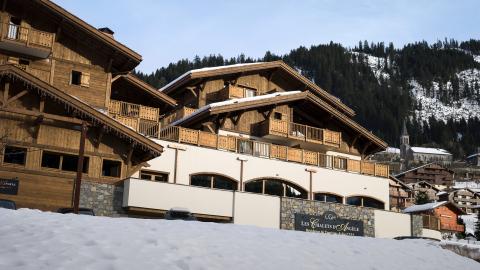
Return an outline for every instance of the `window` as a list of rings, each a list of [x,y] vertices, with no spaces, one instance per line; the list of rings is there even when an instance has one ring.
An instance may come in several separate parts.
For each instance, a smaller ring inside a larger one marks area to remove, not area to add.
[[[282,113],[278,112],[274,112],[274,119],[277,120],[282,120]]]
[[[245,88],[245,97],[252,97],[256,96],[256,90],[253,89]]]
[[[20,28],[21,23],[21,19],[16,17],[11,17],[10,20],[8,28],[7,38],[15,40],[26,40],[26,31],[22,31],[21,26]]]
[[[121,167],[122,163],[120,161],[110,160],[104,159],[102,165],[102,176],[113,177],[120,177],[121,175]]]
[[[238,151],[239,153],[252,155],[253,151],[253,143],[252,141],[244,140],[239,139],[238,142]]]
[[[229,190],[237,190],[238,188],[237,182],[234,180],[224,176],[213,174],[197,174],[191,176],[190,183],[193,186],[209,187],[210,188]]]
[[[353,196],[355,197],[350,197],[346,199],[347,204],[351,205],[368,207],[380,209],[384,209],[384,203],[378,200],[372,198],[359,196]]]
[[[78,85],[84,87],[89,87],[90,75],[89,73],[72,70],[71,75],[70,83],[73,85]]]
[[[41,167],[48,168],[59,169],[65,171],[77,172],[78,159],[78,156],[59,153],[50,152],[44,151],[42,155]],[[83,164],[83,168],[82,173],[88,173],[89,161],[89,157],[84,157]]]
[[[3,162],[6,163],[21,165],[25,165],[27,149],[25,148],[16,147],[10,146],[6,146],[4,151],[4,155]]]
[[[335,194],[323,193],[317,193],[314,195],[314,199],[318,201],[336,203],[343,203],[343,199],[341,196],[333,195]]]
[[[245,191],[250,192],[264,194],[289,197],[296,198],[300,198],[307,199],[307,192],[301,188],[287,182],[277,179],[259,179],[261,180],[256,180],[245,183]]]
[[[140,172],[140,178],[146,180],[161,182],[168,182],[168,173],[161,172],[147,171],[143,170],[141,171]]]

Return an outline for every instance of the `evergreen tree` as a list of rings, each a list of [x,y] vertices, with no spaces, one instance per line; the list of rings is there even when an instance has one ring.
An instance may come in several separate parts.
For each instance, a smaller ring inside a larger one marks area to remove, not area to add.
[[[428,198],[428,194],[424,191],[419,191],[415,196],[415,204],[418,205],[429,203],[432,201]]]

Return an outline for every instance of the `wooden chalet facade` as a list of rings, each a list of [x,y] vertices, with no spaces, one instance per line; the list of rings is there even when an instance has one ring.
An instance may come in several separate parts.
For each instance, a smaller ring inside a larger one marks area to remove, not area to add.
[[[459,216],[466,214],[463,210],[459,208],[450,202],[445,201],[441,202],[434,202],[422,205],[414,205],[404,210],[405,213],[420,214],[423,216],[423,228],[441,231],[445,235],[451,235],[457,233],[463,233],[465,230],[465,226],[459,223]]]
[[[389,184],[390,204],[390,210],[399,212],[404,209],[414,204],[414,197],[415,193],[413,189],[409,186],[396,178],[390,175],[389,180],[390,180]]]
[[[71,206],[73,181],[76,175],[81,129],[87,127],[83,180],[102,183],[115,183],[131,175],[149,160],[160,155],[163,150],[161,146],[110,117],[106,114],[112,97],[121,102],[130,102],[145,97],[140,104],[158,106],[154,114],[159,114],[159,110],[176,104],[173,100],[153,90],[127,73],[141,62],[141,56],[118,42],[110,35],[94,28],[50,1],[44,0],[2,0],[0,8],[0,117],[0,179],[17,185],[16,194],[0,194],[0,199],[10,199],[15,201],[19,207],[27,207],[49,210]],[[150,116],[150,120],[159,122],[158,115]]]
[[[410,183],[414,183],[423,181],[435,186],[442,188],[449,187],[453,185],[454,172],[439,165],[434,163],[430,163],[428,164],[414,168],[396,175],[397,178],[408,184]]]

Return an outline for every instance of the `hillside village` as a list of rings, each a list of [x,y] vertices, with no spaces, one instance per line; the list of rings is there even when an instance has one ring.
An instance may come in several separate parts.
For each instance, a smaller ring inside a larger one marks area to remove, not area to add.
[[[24,222],[45,221],[56,225],[54,215],[20,208],[36,209],[44,212],[79,213],[106,217],[84,221],[93,224],[116,228],[108,238],[117,234],[120,227],[116,222],[138,223],[152,231],[153,221],[142,223],[138,219],[157,219],[193,221],[184,228],[196,230],[204,225],[209,234],[221,225],[202,222],[231,224],[221,229],[249,233],[232,225],[245,225],[271,229],[304,232],[317,241],[313,233],[333,234],[339,236],[399,239],[450,240],[480,238],[476,217],[480,215],[480,150],[477,139],[480,110],[478,41],[461,42],[447,41],[432,45],[418,44],[400,51],[383,45],[363,43],[347,52],[334,43],[318,48],[343,60],[344,82],[330,72],[332,61],[317,62],[328,67],[321,71],[301,65],[309,51],[303,47],[283,58],[268,53],[262,61],[244,58],[206,62],[197,66],[187,64],[164,77],[165,68],[151,75],[135,71],[143,57],[117,40],[114,31],[107,27],[96,28],[50,0],[3,1],[0,32],[0,204],[1,208],[20,209],[15,212],[1,209],[0,215],[9,219],[9,226]],[[421,75],[409,76],[405,65],[410,56],[408,49],[415,50],[426,45],[442,62],[446,56],[438,50],[452,50],[460,59],[462,70],[449,70],[440,76],[430,73],[436,70],[422,67]],[[173,223],[162,221],[165,230],[178,234]],[[82,218],[60,218],[67,224],[77,224]],[[380,102],[374,100],[386,96],[387,88],[393,95]],[[296,232],[280,233],[279,237],[291,237]],[[439,129],[443,130],[437,139],[434,135]],[[49,233],[48,227],[37,227]]]

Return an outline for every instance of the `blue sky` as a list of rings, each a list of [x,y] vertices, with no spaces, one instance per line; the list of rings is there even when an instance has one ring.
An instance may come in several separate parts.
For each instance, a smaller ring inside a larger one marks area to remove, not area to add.
[[[96,27],[109,26],[115,33],[115,38],[141,54],[144,60],[138,69],[145,72],[151,72],[160,67],[184,58],[192,58],[197,55],[221,54],[226,57],[233,57],[243,53],[248,56],[261,57],[268,50],[278,54],[284,54],[301,45],[308,46],[332,41],[341,43],[347,46],[354,46],[361,40],[393,42],[397,47],[409,42],[424,40],[432,42],[445,37],[466,40],[471,38],[480,39],[480,1],[476,0],[319,0],[298,0],[294,1],[278,0],[267,1],[257,0],[230,1],[205,0],[201,1],[187,0],[167,1],[155,0],[52,0]]]

